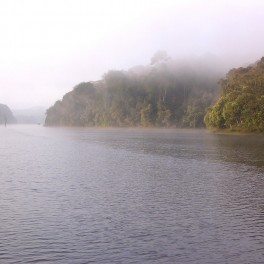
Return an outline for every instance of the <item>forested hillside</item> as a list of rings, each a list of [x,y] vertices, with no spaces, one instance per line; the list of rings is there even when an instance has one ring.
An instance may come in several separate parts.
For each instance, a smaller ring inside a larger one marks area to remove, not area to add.
[[[264,132],[264,56],[260,61],[253,65],[246,68],[233,69],[227,74],[226,78],[221,80],[220,82],[222,89],[222,95],[213,106],[209,108],[204,120],[206,124],[209,128],[226,129],[233,131],[254,132]]]
[[[0,124],[11,124],[16,123],[16,119],[14,118],[13,114],[7,105],[1,104],[0,105]]]
[[[190,127],[195,128],[204,126],[203,120],[206,110],[215,100],[218,93],[218,86],[217,82],[222,76],[222,72],[206,62],[199,60],[191,62],[172,60],[163,52],[159,52],[154,55],[149,66],[138,66],[126,71],[110,71],[103,76],[102,80],[95,82],[84,82],[79,84],[70,92],[65,95],[62,100],[58,101],[51,107],[47,111],[47,115],[45,125],[50,126],[136,126],[151,127],[155,126],[162,127]]]

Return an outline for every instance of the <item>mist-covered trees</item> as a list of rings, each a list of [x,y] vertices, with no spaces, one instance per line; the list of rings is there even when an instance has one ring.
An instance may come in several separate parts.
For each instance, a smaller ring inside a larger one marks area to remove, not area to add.
[[[221,80],[220,83],[222,87],[222,95],[214,105],[209,108],[204,120],[207,126],[211,128],[226,129],[235,131],[254,132],[264,132],[264,57],[258,62],[252,66],[245,68],[232,69],[227,75],[226,78]]]
[[[126,71],[119,71],[111,70],[103,76],[102,80],[95,82],[82,83],[78,85],[70,92],[65,95],[61,101],[57,101],[52,107],[47,110],[47,116],[45,124],[49,126],[139,126],[147,127],[151,126],[172,127],[200,127],[204,126],[203,120],[206,109],[213,101],[217,93],[217,81],[221,76],[220,72],[209,65],[204,65],[202,61],[198,61],[189,62],[170,59],[165,52],[158,52],[153,57],[150,65],[144,66],[138,66]]]
[[[84,113],[86,109],[95,99],[96,91],[92,83],[81,83],[75,87],[74,87],[73,91],[68,93],[64,95],[62,101],[55,102],[54,106],[47,110],[47,116],[45,122],[46,125],[55,126],[79,126],[83,125],[81,118]]]
[[[0,104],[0,124],[11,124],[16,123],[16,119],[14,118],[13,114],[8,106],[3,104]]]

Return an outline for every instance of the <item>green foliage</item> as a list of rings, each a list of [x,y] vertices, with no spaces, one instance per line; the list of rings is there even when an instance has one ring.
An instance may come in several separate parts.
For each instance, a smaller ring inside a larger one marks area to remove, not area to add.
[[[54,105],[47,110],[47,116],[45,124],[48,126],[136,126],[151,127],[155,126],[168,127],[204,127],[203,121],[205,110],[213,101],[213,99],[216,95],[218,86],[217,81],[220,75],[213,72],[211,68],[203,69],[194,65],[179,62],[168,58],[166,52],[157,52],[152,59],[152,64],[147,66],[136,67],[126,71],[110,71],[104,75],[102,80],[95,82],[82,83],[78,85],[70,92],[65,95],[61,101],[57,101]]]
[[[221,129],[228,129],[233,131],[256,132],[264,132],[264,57],[258,63],[253,66],[245,68],[232,69],[227,75],[225,79],[221,80],[221,84],[223,92],[222,96],[218,100],[213,106],[209,108],[205,116],[204,121],[207,127]]]

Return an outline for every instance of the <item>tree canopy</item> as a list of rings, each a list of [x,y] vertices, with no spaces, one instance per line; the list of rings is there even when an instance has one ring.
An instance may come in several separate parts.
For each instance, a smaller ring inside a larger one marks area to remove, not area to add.
[[[209,108],[205,116],[204,121],[207,127],[221,129],[228,129],[232,131],[257,132],[264,132],[264,56],[260,61],[253,65],[245,68],[239,68],[230,70],[226,76],[226,78],[221,80],[220,82],[222,89],[222,94],[215,104]]]
[[[221,71],[214,68],[210,65],[205,65],[199,60],[191,62],[173,60],[164,52],[158,52],[153,57],[150,65],[144,66],[139,66],[132,68],[127,71],[111,70],[104,75],[102,79],[96,82],[84,82],[79,84],[70,92],[65,95],[62,100],[58,101],[51,107],[47,111],[47,115],[45,124],[48,126],[134,126],[151,127],[155,126],[164,127],[190,127],[195,128],[204,126],[203,120],[207,108],[215,99],[218,92],[218,86],[217,82],[221,76]]]

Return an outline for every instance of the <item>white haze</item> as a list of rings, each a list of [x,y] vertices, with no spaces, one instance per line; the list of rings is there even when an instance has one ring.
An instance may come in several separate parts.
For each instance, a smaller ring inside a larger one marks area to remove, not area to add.
[[[152,56],[157,50],[165,50],[172,58],[183,57],[202,56],[210,54],[225,63],[225,67],[235,67],[256,61],[264,55],[264,0],[258,0],[135,0],[5,0],[0,0],[0,102],[9,105],[12,109],[25,108],[40,105],[47,107],[51,105],[77,84],[83,81],[95,81],[101,78],[104,73],[111,69],[127,69],[140,64],[145,65],[149,63]]]

